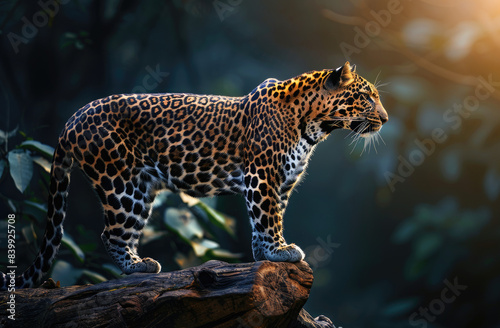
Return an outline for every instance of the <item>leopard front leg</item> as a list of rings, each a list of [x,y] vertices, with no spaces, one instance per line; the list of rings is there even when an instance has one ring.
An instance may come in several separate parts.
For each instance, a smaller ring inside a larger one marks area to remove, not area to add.
[[[273,188],[267,181],[260,178],[258,174],[253,175],[247,172],[245,176],[245,195],[247,207],[251,221],[252,229],[252,244],[253,256],[256,261],[263,260],[291,262],[297,262],[303,260],[305,256],[301,248],[294,244],[287,244],[283,236],[283,214],[285,209],[286,201],[281,201],[277,188]]]

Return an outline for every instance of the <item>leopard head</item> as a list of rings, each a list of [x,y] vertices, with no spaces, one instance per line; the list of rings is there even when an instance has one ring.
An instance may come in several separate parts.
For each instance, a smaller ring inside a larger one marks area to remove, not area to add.
[[[346,62],[343,66],[334,70],[330,69],[308,72],[287,80],[267,79],[258,86],[246,97],[244,102],[250,116],[257,116],[257,108],[265,107],[268,112],[275,115],[277,111],[281,113],[281,120],[295,127],[298,136],[307,141],[310,145],[314,145],[323,140],[335,129],[345,129],[352,130],[355,138],[365,137],[365,147],[370,146],[371,141],[375,140],[383,124],[388,121],[388,115],[381,103],[378,92],[374,85],[356,73],[355,66]]]
[[[332,130],[336,128],[348,129],[363,137],[367,137],[377,133],[388,120],[388,115],[382,104],[377,90],[374,85],[356,73],[355,66],[346,62],[343,66],[329,72],[326,76],[323,83],[325,98],[322,103],[327,112],[322,119],[321,125],[324,130]]]

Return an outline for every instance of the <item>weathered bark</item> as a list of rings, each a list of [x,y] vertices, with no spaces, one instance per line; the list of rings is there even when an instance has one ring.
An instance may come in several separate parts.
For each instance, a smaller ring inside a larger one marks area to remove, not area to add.
[[[15,295],[15,321],[9,320],[8,315],[10,292],[0,292],[0,326],[7,327],[185,327],[334,327],[330,323],[320,318],[315,322],[304,310],[299,314],[308,297],[313,280],[312,271],[305,262],[291,263],[261,261],[253,263],[230,264],[218,261],[210,261],[200,266],[175,272],[155,274],[134,274],[123,278],[94,285],[76,286],[51,289],[40,288],[16,290]]]
[[[315,318],[314,318],[304,309],[302,309],[299,314],[297,318],[293,320],[287,328],[335,328],[332,322],[328,317],[321,315]]]

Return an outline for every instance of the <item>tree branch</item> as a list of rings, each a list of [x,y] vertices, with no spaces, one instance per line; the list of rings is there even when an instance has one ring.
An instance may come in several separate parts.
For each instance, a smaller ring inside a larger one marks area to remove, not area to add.
[[[15,292],[15,321],[9,319],[9,292],[0,292],[0,326],[5,327],[91,327],[95,326],[104,327],[240,327],[333,327],[329,319],[322,316],[314,320],[302,308],[308,298],[313,279],[312,271],[305,262],[291,263],[262,261],[251,263],[230,264],[218,261],[210,261],[200,266],[174,272],[155,274],[134,274],[123,278],[94,285],[77,286],[49,289],[44,288],[24,289]]]

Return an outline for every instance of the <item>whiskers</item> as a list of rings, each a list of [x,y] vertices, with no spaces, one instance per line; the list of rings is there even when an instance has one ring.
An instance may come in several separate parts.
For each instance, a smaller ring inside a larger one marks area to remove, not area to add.
[[[349,132],[349,133],[345,138],[351,137],[354,139],[350,142],[349,146],[354,145],[350,153],[351,155],[363,135],[364,134],[360,132],[364,131],[368,126],[369,125],[369,121],[365,121],[362,123],[357,127]]]
[[[374,85],[378,92],[381,93],[389,93],[389,92],[385,90],[382,90],[380,89],[386,86],[392,84],[389,82],[381,83],[383,82],[379,81],[374,84]]]
[[[353,139],[349,144],[349,146],[353,145],[352,149],[350,153],[351,155],[355,149],[362,137],[364,141],[363,148],[360,154],[361,156],[365,151],[370,152],[372,147],[377,154],[377,146],[381,143],[385,144],[384,140],[380,134],[380,130],[375,132],[367,132],[363,133],[364,130],[367,129],[370,123],[369,121],[365,121],[359,125],[356,129],[350,131],[350,133],[344,138],[352,137]]]
[[[369,152],[373,146],[373,148],[376,154],[377,153],[377,149],[376,147],[382,142],[385,146],[385,142],[380,134],[380,129],[379,131],[373,132],[365,135],[364,137],[364,141],[363,150],[362,150],[360,155],[362,155],[365,151]]]
[[[330,124],[333,126],[340,128],[344,128],[344,123],[342,122],[349,122],[349,123],[357,121],[363,121],[366,119],[359,117],[335,117],[335,118]]]
[[[347,120],[351,129],[344,139],[351,138],[353,139],[349,144],[349,146],[352,146],[351,155],[353,153],[361,139],[363,139],[363,147],[360,154],[361,155],[366,152],[370,152],[372,147],[377,154],[377,147],[381,144],[385,144],[385,142],[380,134],[380,130],[376,131],[371,131],[370,126],[373,122],[368,119],[361,117],[337,117],[331,124],[340,128],[348,128],[344,125]],[[354,128],[351,124],[354,122],[359,122]]]
[[[390,84],[390,82],[388,82],[382,83],[381,79],[380,82],[378,79],[381,72],[380,70],[375,79],[374,86],[380,94],[381,93],[388,93],[388,91],[382,90],[379,89],[383,87],[384,87]]]

